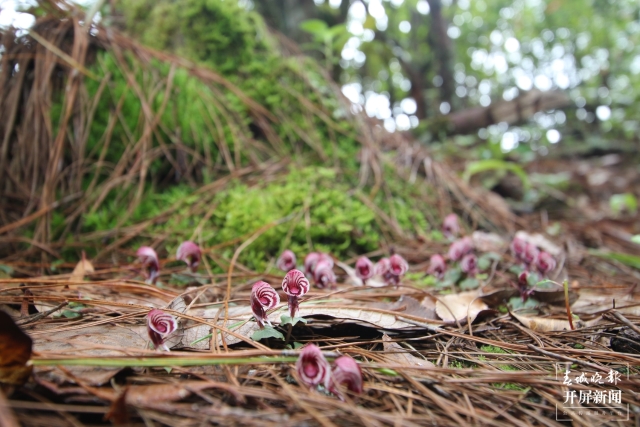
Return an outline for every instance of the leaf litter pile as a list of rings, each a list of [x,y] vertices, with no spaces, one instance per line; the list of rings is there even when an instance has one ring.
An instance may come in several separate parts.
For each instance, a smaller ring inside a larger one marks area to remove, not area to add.
[[[157,257],[169,251],[166,235],[148,235],[148,242],[133,252],[127,242],[179,210],[174,205],[154,219],[114,231],[118,238],[92,260],[83,255],[77,264],[59,264],[63,274],[42,274],[49,264],[35,261],[32,249],[3,258],[0,290],[0,425],[80,426],[85,425],[390,425],[561,425],[563,420],[579,425],[625,425],[639,421],[640,315],[637,271],[618,258],[591,254],[570,235],[554,240],[526,229],[528,225],[430,158],[428,151],[401,137],[382,134],[368,142],[369,158],[381,158],[383,151],[392,152],[397,175],[409,182],[420,180],[437,191],[438,225],[444,238],[433,240],[403,232],[394,217],[378,209],[376,219],[385,233],[385,242],[378,251],[341,258],[329,252],[296,253],[286,250],[263,271],[254,271],[237,260],[260,236],[277,225],[308,216],[309,208],[212,247],[195,244],[206,225],[200,224],[174,255]],[[268,181],[285,171],[281,164],[260,162],[200,188],[201,201],[191,205],[186,216],[206,216],[211,194],[227,185],[229,177],[253,182]],[[129,40],[97,33],[101,48],[126,49],[186,68],[203,79],[220,82],[219,77],[178,59],[147,50]],[[43,196],[44,207],[31,216],[3,227],[3,234],[37,220],[50,210],[56,187]],[[84,64],[82,44],[69,56],[44,39],[41,47],[68,64]],[[77,17],[47,25],[58,36],[81,26]],[[380,163],[362,161],[361,173],[379,176]],[[259,106],[252,105],[257,120],[268,129]],[[47,237],[46,225],[38,224],[36,238]],[[47,242],[41,246],[49,253],[58,249]],[[212,271],[213,264],[224,269],[223,275]],[[233,248],[230,260],[221,251]]]

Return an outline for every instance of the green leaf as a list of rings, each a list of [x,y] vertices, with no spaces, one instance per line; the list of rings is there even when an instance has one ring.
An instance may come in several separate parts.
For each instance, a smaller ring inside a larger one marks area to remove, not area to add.
[[[478,258],[478,269],[481,271],[485,271],[489,269],[494,261],[496,260],[500,260],[501,256],[500,255],[495,253],[496,252],[489,252],[484,254]]]
[[[466,278],[466,279],[462,281],[459,285],[461,289],[466,290],[474,289],[478,287],[480,285],[479,281],[475,278]]]
[[[300,29],[309,33],[317,35],[328,31],[328,25],[324,21],[317,19],[304,20],[300,25]]]
[[[399,374],[394,370],[387,368],[378,368],[377,371],[383,374],[391,376],[399,376]]]
[[[11,278],[11,275],[13,272],[14,271],[12,267],[5,265],[0,264],[0,278]]]
[[[550,280],[546,279],[540,281],[536,281],[533,285],[528,279],[528,284],[534,286],[538,289],[553,289],[557,288],[557,284]],[[533,273],[531,273],[529,277],[533,279],[533,280],[537,280],[537,274]]]
[[[530,189],[530,182],[525,170],[517,164],[496,159],[486,159],[488,160],[483,160],[472,162],[468,164],[463,175],[463,179],[468,182],[471,176],[478,173],[492,170],[497,171],[506,171],[511,172],[518,176],[522,182],[525,189]]]
[[[73,318],[78,318],[82,316],[82,314],[72,310],[63,310],[61,314],[65,317],[68,318],[72,319]]]
[[[291,318],[290,316],[286,315],[282,315],[281,318],[281,325],[292,324],[290,325],[294,326],[299,322],[301,322],[305,324],[307,323],[307,320],[301,317],[297,317]]]
[[[84,308],[87,306],[83,304],[78,302],[71,301],[68,305],[71,308]]]
[[[634,216],[637,212],[638,206],[638,202],[636,198],[633,194],[629,193],[625,193],[621,194],[612,195],[609,200],[610,208],[613,214],[617,215],[621,214],[625,210]]]
[[[640,244],[640,234],[639,234],[631,237],[630,241],[636,244]]]
[[[328,29],[328,33],[333,37],[339,36],[341,34],[347,33],[351,38],[351,34],[347,31],[347,27],[346,24],[337,24]]]
[[[251,339],[255,341],[259,341],[266,338],[274,338],[278,339],[283,340],[285,339],[283,334],[277,330],[271,327],[265,327],[264,329],[260,329],[256,331],[252,334]]]
[[[65,260],[60,259],[52,262],[50,268],[52,272],[58,271],[58,267],[65,262],[63,261]]]
[[[445,282],[455,283],[460,279],[461,275],[461,271],[460,269],[456,267],[457,268],[448,269],[445,273],[443,280]]]
[[[596,250],[589,250],[589,253],[593,255],[604,259],[613,260],[620,262],[623,264],[633,268],[640,269],[640,257],[624,253],[608,252],[604,252]]]
[[[540,303],[532,298],[528,298],[525,303],[520,296],[510,298],[508,304],[511,308],[513,310],[528,309],[532,309],[538,307]]]

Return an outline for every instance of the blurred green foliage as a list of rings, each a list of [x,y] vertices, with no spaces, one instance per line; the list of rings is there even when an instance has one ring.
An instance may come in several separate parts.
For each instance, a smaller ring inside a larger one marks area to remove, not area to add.
[[[531,152],[545,154],[559,136],[564,151],[581,152],[597,149],[633,149],[637,144],[638,121],[634,119],[640,112],[640,9],[636,0],[459,0],[369,0],[365,2],[342,0],[350,5],[345,21],[352,36],[335,56],[342,56],[339,67],[343,84],[351,86],[354,101],[361,94],[360,101],[370,113],[400,129],[408,128],[407,116],[420,115],[406,99],[414,99],[424,106],[422,124],[416,128],[417,120],[410,125],[423,141],[442,142],[442,136],[434,132],[436,119],[449,110],[453,112],[502,100],[509,100],[530,89],[567,91],[574,105],[562,110],[538,113],[532,120],[510,127],[498,124],[479,131],[473,138],[480,150],[459,152],[481,158],[500,158],[501,149],[522,161],[532,160]],[[438,22],[433,9],[439,6],[446,34],[433,34]],[[441,49],[450,50],[451,62],[443,65],[449,72],[442,76],[440,53]],[[373,102],[380,94],[388,100],[388,107],[376,109]],[[317,0],[319,10],[337,8],[339,3]],[[451,78],[455,95],[447,100],[443,89]],[[506,133],[510,142],[505,145],[503,140]]]

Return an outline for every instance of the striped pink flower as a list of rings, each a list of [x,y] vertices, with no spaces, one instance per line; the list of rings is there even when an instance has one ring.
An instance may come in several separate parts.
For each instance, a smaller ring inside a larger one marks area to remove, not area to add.
[[[160,270],[159,260],[157,254],[153,248],[147,246],[143,246],[138,249],[136,254],[143,267],[147,270],[144,271],[145,278],[147,283],[155,284],[159,275],[159,268]]]
[[[462,259],[460,263],[461,269],[467,276],[471,277],[475,276],[478,272],[477,265],[477,257],[473,254],[466,254]]]
[[[314,272],[314,281],[316,286],[321,289],[326,288],[330,288],[334,286],[336,282],[336,278],[335,274],[333,270],[333,261],[329,261],[325,259],[320,259],[316,265]]]
[[[539,272],[544,276],[551,272],[555,270],[557,264],[555,258],[550,254],[542,250],[536,257],[536,265]]]
[[[167,351],[170,351],[165,342],[166,338],[177,329],[178,325],[176,318],[172,315],[158,309],[152,309],[147,316],[147,328],[148,334],[156,349],[162,348]]]
[[[515,236],[511,243],[510,247],[513,254],[519,261],[524,261],[524,255],[526,248],[527,244],[523,239],[516,237]]]
[[[334,368],[331,375],[326,378],[325,386],[328,390],[336,395],[342,400],[344,400],[343,388],[345,388],[356,394],[361,394],[363,391],[363,382],[361,369],[356,361],[352,358],[345,355],[337,358],[334,362]]]
[[[320,253],[316,252],[311,252],[305,257],[304,261],[304,265],[305,273],[308,275],[313,276],[314,269],[317,262],[320,257]]]
[[[253,285],[250,298],[251,307],[259,327],[262,329],[266,321],[271,327],[271,324],[267,317],[267,311],[276,307],[280,302],[280,297],[273,287],[269,284],[263,281],[258,281]]]
[[[531,243],[527,243],[525,249],[524,253],[523,260],[527,265],[530,265],[535,264],[537,258],[540,251],[539,250],[535,245]]]
[[[184,241],[178,248],[176,255],[176,259],[185,262],[190,270],[195,273],[199,265],[202,256],[200,247],[195,243],[191,241]]]
[[[331,375],[331,368],[329,363],[324,356],[320,348],[313,344],[309,344],[303,348],[296,363],[296,371],[301,382],[308,387],[313,388],[320,384],[326,384],[326,383]]]
[[[310,285],[304,274],[300,270],[294,269],[285,274],[282,284],[282,289],[288,296],[288,304],[291,318],[295,317],[298,310],[299,303],[299,299],[309,291]]]
[[[457,237],[460,231],[460,227],[458,222],[458,218],[456,214],[452,213],[448,215],[444,218],[442,230],[443,228],[443,233],[447,238],[451,239]]]
[[[365,256],[361,256],[356,262],[355,266],[355,270],[356,276],[362,280],[366,286],[366,280],[370,279],[374,274],[374,266],[371,260]]]
[[[430,265],[428,269],[428,273],[433,276],[439,279],[443,279],[446,269],[446,264],[445,260],[443,256],[438,254],[436,254],[431,256],[430,261]]]
[[[383,276],[390,271],[390,262],[389,258],[384,257],[386,258],[382,258],[375,264],[374,269],[374,274],[377,275]]]
[[[409,267],[407,261],[401,256],[397,254],[393,254],[389,259],[390,263],[390,267],[389,269],[390,273],[396,276],[402,276],[407,272]]]
[[[296,262],[297,260],[295,254],[290,250],[285,250],[280,256],[276,262],[276,266],[280,269],[286,272],[290,271],[296,267]]]
[[[456,261],[460,260],[463,256],[467,254],[473,250],[473,244],[471,239],[468,236],[461,239],[454,241],[451,245],[448,252],[448,256],[451,261]]]

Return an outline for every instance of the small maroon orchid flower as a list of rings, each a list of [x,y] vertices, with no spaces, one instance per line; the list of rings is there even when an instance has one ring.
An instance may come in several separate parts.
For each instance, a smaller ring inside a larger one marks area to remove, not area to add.
[[[516,237],[515,236],[511,243],[510,247],[513,254],[518,260],[522,261],[524,260],[524,256],[527,244],[523,239]]]
[[[524,288],[528,287],[529,285],[528,279],[530,275],[529,271],[525,270],[518,275],[518,283],[519,287]]]
[[[296,269],[293,269],[286,274],[282,283],[282,289],[288,296],[288,305],[290,313],[290,317],[294,318],[298,310],[299,304],[299,299],[309,291],[310,285],[304,274],[300,271]]]
[[[535,291],[529,287],[529,283],[528,279],[530,275],[529,271],[525,270],[518,275],[518,283],[516,287],[519,292],[523,302],[526,302],[530,295]]]
[[[352,358],[348,356],[339,356],[334,362],[334,368],[332,374],[328,376],[325,382],[325,388],[336,395],[342,400],[344,401],[344,395],[341,388],[345,387],[350,391],[357,394],[361,394],[363,391],[363,382],[361,369],[356,361]]]
[[[436,255],[431,256],[430,261],[430,267],[429,265],[428,273],[432,275],[438,279],[443,279],[446,269],[446,264],[445,260],[443,256],[438,254],[434,254]]]
[[[401,256],[397,254],[393,254],[389,259],[390,263],[390,266],[389,270],[393,275],[398,276],[402,276],[407,272],[409,267],[407,261]]]
[[[143,246],[138,249],[136,254],[145,269],[144,273],[147,283],[155,284],[159,275],[160,266],[159,261],[157,254],[153,248],[147,246]]]
[[[443,228],[443,233],[448,239],[452,239],[458,236],[460,231],[460,227],[458,221],[458,215],[452,213],[448,215],[444,218],[442,230]]]
[[[356,262],[355,266],[355,270],[356,276],[362,280],[364,285],[366,285],[366,280],[370,279],[374,274],[374,266],[371,260],[365,256],[361,256]]]
[[[536,246],[535,245],[531,243],[527,243],[525,248],[523,260],[526,264],[530,266],[535,264],[538,257],[539,252],[540,252]]]
[[[176,318],[172,315],[158,309],[152,309],[147,316],[147,330],[150,338],[156,349],[162,348],[167,351],[170,351],[165,342],[165,338],[176,330],[178,326]]]
[[[466,274],[470,277],[474,277],[478,273],[477,264],[477,257],[473,254],[466,254],[462,259],[460,263],[461,269]]]
[[[451,261],[456,261],[460,260],[463,256],[467,254],[473,250],[473,242],[468,236],[461,239],[454,241],[451,245],[448,252],[448,256]]]
[[[276,264],[278,268],[286,272],[287,272],[295,268],[297,260],[295,254],[290,250],[285,250],[278,259]]]
[[[318,263],[323,262],[330,264],[330,265],[332,269],[334,265],[334,261],[332,257],[328,254],[324,253],[320,253],[319,256],[318,262],[316,264],[316,269],[318,264]]]
[[[320,348],[313,344],[309,344],[303,348],[296,363],[296,369],[298,376],[302,383],[311,388],[315,388],[318,384],[325,384],[331,376],[331,368],[329,363],[324,356]]]
[[[556,261],[554,257],[550,254],[542,250],[538,255],[536,259],[536,265],[539,272],[544,276],[551,272],[555,270],[556,266]]]
[[[305,257],[304,261],[304,265],[305,273],[308,275],[313,276],[313,273],[315,269],[315,266],[317,262],[320,257],[320,253],[316,252],[311,252]]]
[[[176,255],[176,259],[185,262],[190,270],[195,273],[199,264],[201,260],[202,255],[200,247],[195,243],[191,241],[184,241],[178,248]]]
[[[374,274],[377,275],[383,276],[389,272],[390,268],[390,262],[389,258],[382,258],[375,264],[374,269]]]
[[[401,278],[408,270],[408,263],[399,254],[394,254],[389,258],[383,258],[376,263],[374,270],[376,275],[381,275],[384,281],[388,285],[393,285],[397,287],[399,285]]]
[[[271,327],[271,324],[267,317],[266,311],[276,307],[280,302],[280,297],[273,287],[269,284],[263,281],[258,281],[253,285],[250,298],[251,308],[258,324],[262,330],[266,321]]]
[[[314,270],[314,281],[316,286],[321,289],[329,287],[333,288],[336,282],[336,277],[333,271],[333,261],[328,261],[327,259],[321,258],[317,263]]]

